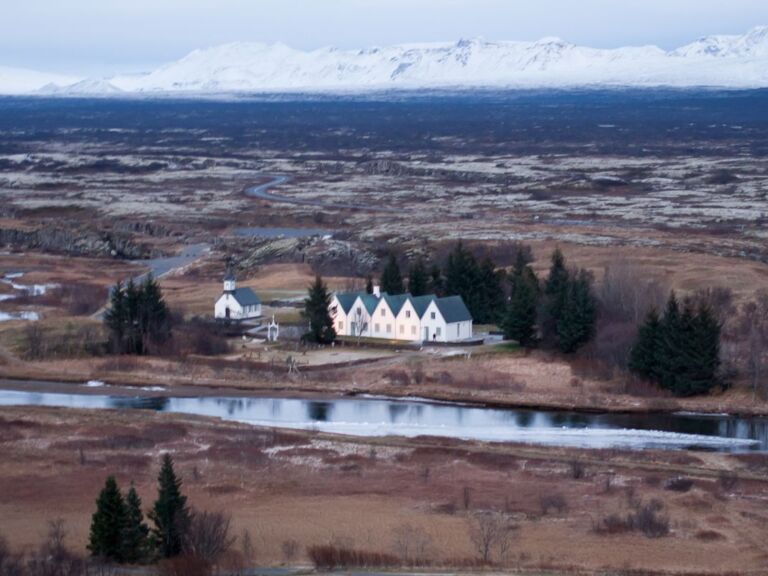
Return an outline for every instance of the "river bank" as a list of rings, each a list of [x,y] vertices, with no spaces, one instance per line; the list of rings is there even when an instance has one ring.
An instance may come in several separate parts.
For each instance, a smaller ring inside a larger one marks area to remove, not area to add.
[[[353,548],[401,555],[397,535],[406,531],[425,543],[423,555],[434,566],[462,566],[478,556],[469,532],[476,514],[495,510],[516,526],[508,555],[498,560],[500,569],[585,572],[627,570],[669,574],[759,574],[764,564],[765,516],[760,510],[768,497],[764,455],[575,449],[432,439],[362,438],[308,431],[273,430],[198,416],[137,411],[100,411],[43,407],[0,407],[0,472],[2,531],[15,549],[36,546],[52,511],[65,520],[71,547],[84,549],[94,499],[107,475],[114,474],[122,487],[132,482],[147,506],[153,501],[160,454],[172,453],[190,503],[202,510],[221,510],[232,515],[233,533],[241,537],[247,529],[260,567],[305,564],[307,547],[332,540]],[[637,532],[602,535],[594,527],[608,514],[625,514],[635,503],[656,500],[671,523],[666,537],[649,539]]]

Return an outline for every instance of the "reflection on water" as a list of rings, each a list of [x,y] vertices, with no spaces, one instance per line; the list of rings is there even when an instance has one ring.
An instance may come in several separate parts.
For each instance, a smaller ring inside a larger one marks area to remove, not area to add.
[[[309,400],[290,398],[253,398],[219,397],[184,398],[162,397],[129,397],[8,391],[0,389],[0,405],[28,405],[102,409],[142,409],[208,416],[259,425],[315,430],[362,436],[400,435],[410,437],[424,435],[491,441],[506,441],[591,448],[668,449],[685,449],[694,448],[723,451],[768,450],[768,419],[686,414],[631,415],[627,414],[593,414],[485,408],[384,399],[355,399]]]

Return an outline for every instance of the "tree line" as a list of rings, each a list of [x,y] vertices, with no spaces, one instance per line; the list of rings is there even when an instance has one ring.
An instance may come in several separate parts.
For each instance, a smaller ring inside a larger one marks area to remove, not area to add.
[[[132,485],[124,497],[113,475],[108,478],[96,501],[96,509],[91,520],[88,549],[93,557],[105,562],[137,564],[177,558],[182,556],[194,560],[197,564],[210,567],[231,547],[236,539],[229,535],[230,519],[220,513],[198,512],[188,506],[186,496],[181,492],[182,480],[175,474],[172,458],[164,454],[158,478],[158,496],[147,516],[153,525],[151,529],[145,521],[140,498]]]
[[[690,396],[709,392],[714,387],[723,384],[719,374],[721,325],[709,305],[700,302],[697,307],[689,298],[681,305],[673,291],[661,316],[656,310],[651,310],[640,327],[630,356],[629,369],[638,376],[655,383],[678,396]]]
[[[150,353],[167,342],[171,335],[171,315],[162,295],[159,283],[149,274],[142,283],[137,284],[131,279],[124,285],[119,282],[113,287],[110,296],[110,308],[105,314],[104,321],[109,333],[111,347],[114,353],[144,355]]]

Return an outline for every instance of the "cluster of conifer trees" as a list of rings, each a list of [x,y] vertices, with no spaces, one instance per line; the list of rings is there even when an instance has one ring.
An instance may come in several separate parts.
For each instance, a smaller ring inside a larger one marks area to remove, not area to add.
[[[505,273],[498,269],[491,258],[487,257],[479,261],[460,241],[449,255],[444,270],[434,263],[429,269],[422,258],[409,265],[407,291],[414,296],[433,294],[440,296],[460,295],[476,322],[482,324],[498,323],[503,316],[505,296],[503,282]],[[396,257],[390,254],[380,279],[381,291],[394,295],[405,293],[406,287]],[[368,279],[368,292],[372,292],[372,278]]]
[[[597,300],[593,292],[591,275],[585,269],[569,270],[560,249],[556,249],[552,255],[549,276],[542,287],[533,269],[523,256],[519,255],[510,278],[511,288],[509,301],[503,323],[505,337],[517,341],[521,346],[530,347],[537,345],[542,338],[545,344],[568,354],[573,353],[590,341],[595,335],[597,315]]]
[[[153,349],[165,343],[171,336],[170,314],[158,283],[150,274],[141,284],[137,285],[131,280],[125,285],[119,283],[113,287],[110,298],[110,308],[106,313],[104,319],[110,335],[111,345],[114,353],[143,355],[151,353]]]
[[[158,497],[148,516],[155,526],[151,531],[144,521],[141,500],[132,485],[124,498],[114,477],[109,476],[96,502],[96,510],[92,517],[88,548],[93,556],[106,560],[121,563],[133,563],[177,556],[181,553],[185,528],[189,523],[189,510],[186,503],[186,498],[181,492],[181,481],[175,474],[171,457],[167,453],[163,459],[158,481]]]
[[[689,396],[706,393],[721,383],[719,378],[720,358],[720,340],[721,326],[710,307],[703,303],[697,307],[689,299],[681,305],[673,291],[670,296],[662,316],[655,310],[651,311],[640,328],[631,353],[629,368],[634,374],[653,382],[679,396]]]

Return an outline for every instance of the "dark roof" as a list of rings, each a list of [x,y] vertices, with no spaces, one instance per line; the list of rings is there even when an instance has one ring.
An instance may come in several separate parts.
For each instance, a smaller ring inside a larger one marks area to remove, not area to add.
[[[463,300],[460,296],[453,296],[449,297],[441,298],[436,299],[436,304],[444,319],[448,323],[471,321],[472,317]]]
[[[232,294],[234,299],[243,307],[248,306],[252,306],[259,305],[261,302],[258,296],[254,293],[252,289],[247,287],[245,288],[239,288],[235,290]]]
[[[336,297],[343,310],[345,314],[348,314],[357,298],[362,293],[356,292],[351,292],[349,293],[337,293]]]
[[[228,267],[226,273],[224,277],[224,281],[233,281],[236,279],[234,273],[231,268]]]
[[[433,295],[422,295],[424,296],[411,297],[411,302],[413,306],[418,317],[421,318],[424,314],[430,303],[437,298]]]
[[[394,316],[397,316],[404,305],[411,298],[411,294],[390,295],[384,292],[381,297],[388,305],[390,309]]]
[[[365,293],[361,295],[362,301],[368,313],[371,314],[373,313],[379,301],[379,300],[375,295]]]

